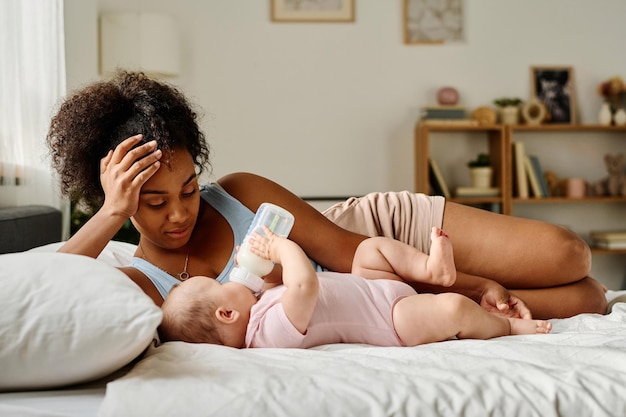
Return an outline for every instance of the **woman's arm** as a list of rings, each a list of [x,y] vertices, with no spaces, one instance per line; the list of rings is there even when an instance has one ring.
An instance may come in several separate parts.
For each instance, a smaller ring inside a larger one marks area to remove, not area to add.
[[[125,222],[138,211],[139,195],[142,185],[159,169],[160,163],[161,151],[157,149],[155,140],[132,149],[142,139],[142,135],[136,135],[125,140],[100,161],[100,179],[105,195],[105,200],[102,207],[60,248],[59,252],[79,254],[95,258],[99,255],[107,244],[120,229]]]
[[[350,272],[355,251],[358,245],[368,237],[350,232],[334,224],[309,204],[283,187],[268,179],[249,173],[234,173],[221,178],[218,182],[226,191],[255,213],[262,202],[268,202],[273,203],[286,209],[294,215],[296,221],[288,238],[297,243],[311,259],[333,271],[340,272]]]

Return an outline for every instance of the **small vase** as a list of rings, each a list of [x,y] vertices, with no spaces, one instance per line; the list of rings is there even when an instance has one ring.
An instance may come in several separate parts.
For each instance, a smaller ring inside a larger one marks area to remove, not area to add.
[[[492,179],[492,167],[475,167],[470,169],[472,182],[473,187],[480,188],[487,188],[491,187]]]
[[[515,106],[506,106],[501,109],[501,120],[502,124],[513,125],[518,124],[519,118],[519,107]]]
[[[609,103],[605,101],[602,105],[598,115],[598,120],[600,125],[604,125],[606,126],[611,124],[612,120],[612,114]]]
[[[622,108],[621,108],[617,110],[613,116],[613,121],[616,126],[622,126],[626,125],[626,111]]]

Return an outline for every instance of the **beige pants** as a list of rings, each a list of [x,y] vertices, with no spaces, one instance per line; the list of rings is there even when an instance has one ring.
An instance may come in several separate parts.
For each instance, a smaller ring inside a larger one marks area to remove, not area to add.
[[[400,192],[371,193],[359,198],[351,198],[344,202],[335,204],[322,213],[336,224],[350,231],[369,236],[384,236],[394,238],[415,247],[424,253],[429,253],[430,247],[430,234],[432,226],[442,227],[445,200],[443,197],[412,193],[407,191]]]

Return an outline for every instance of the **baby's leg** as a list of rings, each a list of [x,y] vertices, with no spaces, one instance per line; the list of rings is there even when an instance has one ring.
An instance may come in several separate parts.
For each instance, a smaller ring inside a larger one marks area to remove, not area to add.
[[[485,339],[514,334],[536,334],[549,333],[552,327],[550,323],[542,320],[533,320],[511,319],[488,313],[472,300],[462,295],[455,293],[443,293],[441,294],[420,294],[404,298],[395,304],[393,311],[393,321],[396,332],[405,345],[410,346],[447,340],[453,337],[479,339]]]
[[[431,245],[430,254],[427,263],[427,269],[431,277],[439,277],[440,284],[444,286],[449,286],[455,283],[456,277],[456,271],[453,253],[452,244],[447,234],[437,227],[432,227],[431,234]]]
[[[511,335],[534,334],[545,334],[550,332],[552,327],[551,323],[547,321],[541,320],[533,320],[513,318],[507,318],[510,323],[511,330],[510,333]]]
[[[431,235],[433,239],[430,256],[413,247],[393,239],[382,237],[373,237],[365,240],[357,247],[352,266],[352,273],[371,279],[388,279],[403,280],[407,282],[418,282],[435,285],[449,286],[455,283],[456,277],[456,272],[452,250],[452,246],[448,237],[439,228],[433,228]]]

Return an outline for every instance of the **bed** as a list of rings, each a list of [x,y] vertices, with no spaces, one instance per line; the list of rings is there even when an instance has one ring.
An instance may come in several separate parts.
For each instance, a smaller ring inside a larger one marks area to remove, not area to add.
[[[626,301],[626,291],[608,291],[607,298],[612,301],[610,315],[583,314],[569,319],[553,320],[554,329],[550,335],[512,336],[483,341],[455,340],[409,348],[385,348],[351,344],[326,345],[311,349],[257,349],[239,350],[220,346],[189,344],[180,342],[158,343],[155,332],[161,318],[160,311],[140,290],[113,266],[126,263],[135,246],[112,241],[98,260],[53,252],[59,244],[46,245],[25,252],[0,255],[0,304],[3,310],[0,321],[0,416],[42,417],[131,416],[567,416],[626,416]]]

